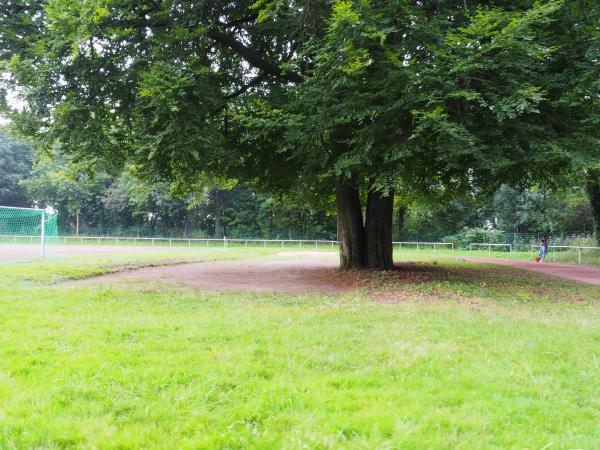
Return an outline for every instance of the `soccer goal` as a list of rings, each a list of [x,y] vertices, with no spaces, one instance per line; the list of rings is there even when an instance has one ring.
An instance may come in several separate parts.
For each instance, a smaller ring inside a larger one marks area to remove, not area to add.
[[[4,244],[23,245],[24,254],[29,253],[24,250],[34,245],[38,250],[40,255],[46,256],[46,245],[58,243],[58,229],[57,224],[58,212],[50,209],[45,210],[41,209],[10,207],[0,206],[0,243]],[[19,254],[18,246],[12,253]]]

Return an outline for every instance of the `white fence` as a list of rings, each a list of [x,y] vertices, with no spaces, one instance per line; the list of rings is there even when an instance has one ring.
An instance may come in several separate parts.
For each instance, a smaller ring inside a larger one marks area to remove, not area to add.
[[[234,243],[246,246],[250,245],[261,245],[265,247],[269,244],[279,244],[283,247],[286,244],[296,244],[300,246],[333,246],[338,244],[338,241],[324,240],[306,240],[278,239],[274,240],[262,239],[228,239],[194,238],[163,238],[141,237],[116,237],[104,236],[100,237],[80,236],[62,236],[56,238],[56,243],[69,244],[106,244],[125,245],[129,244],[140,245],[138,244],[153,246],[156,244],[160,244],[172,246],[179,246],[204,245],[208,246],[218,243],[226,247],[230,244]],[[39,242],[40,236],[0,235],[0,242],[9,243],[29,243],[31,244]]]
[[[339,241],[328,240],[286,239],[237,239],[193,238],[164,238],[142,237],[121,237],[103,236],[99,237],[85,236],[62,236],[56,240],[64,244],[108,244],[123,245],[128,244],[139,245],[139,244],[152,246],[161,244],[171,246],[212,245],[217,243],[226,247],[230,244],[237,244],[245,246],[252,245],[261,245],[265,248],[269,245],[276,244],[283,246],[287,244],[294,244],[300,247],[313,247],[325,246],[332,247],[339,245]],[[453,251],[454,243],[434,242],[418,242],[392,242],[393,246],[400,249],[414,247],[418,251],[431,249],[435,251],[446,248]],[[25,243],[37,243],[41,237],[36,236],[0,235],[0,242]]]
[[[470,243],[469,246],[469,252],[472,252],[474,246],[477,247],[481,246],[483,247],[487,247],[488,249],[488,254],[492,255],[491,254],[492,247],[503,248],[508,248],[508,255],[509,259],[512,259],[512,244],[502,244],[482,243]]]
[[[403,247],[416,247],[416,251],[418,252],[422,249],[432,248],[435,253],[441,246],[442,250],[444,248],[451,247],[449,248],[452,252],[454,249],[454,243],[434,242],[393,242],[393,246],[397,246],[401,251]]]
[[[580,246],[558,246],[548,246],[548,253],[550,253],[545,256],[547,257],[551,256],[553,262],[556,262],[557,258],[557,254],[559,254],[564,251],[572,250],[576,253],[577,257],[577,263],[582,265],[582,253],[587,250],[592,251],[597,251],[598,253],[597,257],[600,261],[600,247]],[[533,259],[534,252],[538,252],[540,248],[539,244],[535,245],[531,245],[530,254],[530,259]]]
[[[87,242],[102,244],[103,242],[113,242],[117,245],[129,243],[133,243],[133,245],[142,244],[153,246],[156,244],[164,244],[180,246],[202,245],[209,246],[216,243],[222,244],[225,248],[232,244],[239,244],[244,246],[253,245],[261,245],[265,247],[269,244],[279,244],[283,247],[287,244],[296,244],[300,247],[305,246],[328,246],[332,247],[338,244],[337,241],[325,240],[309,240],[277,239],[273,240],[263,239],[226,239],[204,238],[163,238],[141,237],[88,237],[74,236],[64,237],[64,236],[59,239],[63,243],[73,242],[83,244]]]
[[[163,238],[141,237],[110,237],[104,236],[100,237],[80,236],[62,236],[58,238],[50,238],[56,243],[70,244],[141,245],[152,246],[156,245],[171,246],[213,246],[218,245],[226,248],[231,244],[242,246],[256,245],[264,247],[295,245],[301,248],[312,248],[327,247],[332,248],[339,245],[339,241],[331,240],[277,239],[273,240],[265,239],[221,239],[199,238]],[[600,264],[600,247],[582,246],[558,246],[549,246],[548,257],[555,261],[559,259],[573,261],[581,264],[584,258],[596,251],[593,263]],[[400,250],[433,251],[434,253],[440,250],[454,252],[455,248],[453,243],[437,242],[405,241],[396,241],[392,243],[394,247]],[[41,236],[0,235],[0,243],[40,244]],[[490,256],[493,248],[508,248],[508,258],[512,258],[513,248],[512,244],[469,243],[469,251],[471,252],[478,247],[486,247]],[[533,259],[541,245],[530,245],[530,259]]]

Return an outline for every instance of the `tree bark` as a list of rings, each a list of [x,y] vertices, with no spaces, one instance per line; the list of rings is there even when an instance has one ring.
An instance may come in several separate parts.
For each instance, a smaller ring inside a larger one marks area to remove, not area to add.
[[[366,238],[366,245],[367,267],[382,270],[389,270],[393,269],[393,246],[392,242],[393,212],[393,192],[385,196],[378,192],[369,192],[367,202],[365,230]]]
[[[400,205],[398,209],[398,232],[399,234],[403,232],[406,216],[407,211],[407,207],[403,205]]]
[[[365,233],[358,189],[340,180],[336,186],[336,198],[338,229],[338,240],[340,244],[340,269],[345,270],[362,268],[365,267],[366,261]]]
[[[600,169],[588,169],[586,173],[586,189],[590,203],[593,217],[595,236],[598,243],[600,246]]]

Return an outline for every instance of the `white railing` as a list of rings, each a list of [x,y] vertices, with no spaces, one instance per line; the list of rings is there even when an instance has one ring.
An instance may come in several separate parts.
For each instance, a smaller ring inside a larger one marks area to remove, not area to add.
[[[578,264],[581,264],[582,256],[582,250],[596,250],[600,251],[600,247],[580,246],[562,246],[548,246],[548,250],[552,255],[552,259],[554,263],[556,260],[556,253],[557,255],[556,249],[566,249],[577,250],[577,258]],[[541,247],[538,243],[534,245],[531,245],[530,254],[530,259],[533,260],[533,256],[535,249],[539,249]]]
[[[339,241],[329,240],[285,239],[242,239],[236,238],[232,239],[202,238],[174,238],[106,236],[95,237],[91,236],[61,236],[58,240],[62,243],[79,243],[82,245],[89,243],[99,244],[113,242],[117,245],[132,243],[134,245],[145,244],[152,246],[162,243],[171,246],[179,244],[190,246],[193,244],[197,244],[209,246],[215,243],[222,243],[225,248],[231,243],[237,243],[245,246],[258,244],[264,247],[270,244],[279,244],[283,247],[286,244],[297,244],[301,249],[303,246],[310,247],[328,246],[332,247],[339,245]],[[415,246],[417,251],[425,250],[432,247],[435,253],[440,247],[450,247],[450,250],[454,251],[454,244],[442,242],[426,242],[422,241],[416,242],[403,242],[394,241],[392,244],[400,249],[409,246]],[[0,241],[11,241],[15,243],[27,241],[33,244],[41,238],[37,236],[0,235]]]
[[[301,249],[303,245],[310,246],[328,245],[332,247],[337,244],[337,241],[323,240],[305,240],[283,239],[240,239],[236,238],[232,239],[202,238],[164,238],[142,237],[60,237],[61,241],[65,243],[69,240],[80,241],[81,245],[87,240],[96,241],[100,244],[103,241],[113,241],[117,244],[127,242],[131,242],[135,245],[138,243],[145,243],[153,246],[157,243],[168,243],[169,247],[175,244],[186,244],[190,246],[193,244],[204,244],[209,247],[212,243],[222,243],[224,247],[228,247],[229,244],[234,243],[242,244],[245,246],[258,244],[265,247],[269,244],[280,244],[283,248],[285,244],[298,244]]]
[[[491,251],[492,247],[508,247],[509,253],[508,251],[508,255],[509,259],[512,259],[512,244],[503,244],[481,243],[470,243],[469,246],[469,252],[472,252],[474,246],[477,247],[479,246],[488,247],[488,255],[489,253],[491,256]]]
[[[100,244],[108,242],[113,242],[117,245],[129,243],[133,243],[133,245],[142,244],[153,246],[158,243],[166,243],[170,246],[181,244],[189,246],[193,244],[204,244],[208,246],[213,243],[222,243],[225,248],[231,243],[236,243],[245,245],[252,244],[260,244],[265,247],[269,244],[281,244],[282,248],[285,244],[297,244],[301,247],[314,245],[315,247],[327,245],[332,247],[338,244],[338,241],[324,240],[267,239],[236,239],[196,238],[168,238],[146,237],[123,237],[103,236],[99,237],[85,236],[62,236],[57,238],[61,243],[66,244],[70,242],[83,244],[88,243]],[[33,243],[41,238],[38,236],[24,236],[12,235],[4,236],[0,235],[0,241],[7,240],[16,243],[26,241]]]
[[[30,244],[39,243],[41,242],[41,233],[40,235],[34,236],[12,235],[0,235],[0,243],[8,241],[12,241],[13,243],[17,243],[26,240],[28,240]]]
[[[450,251],[454,251],[454,243],[434,242],[395,242],[391,243],[395,246],[397,245],[401,251],[403,245],[406,246],[416,246],[416,251],[418,252],[425,247],[433,247],[434,252],[436,252],[438,247],[443,246],[450,246]]]

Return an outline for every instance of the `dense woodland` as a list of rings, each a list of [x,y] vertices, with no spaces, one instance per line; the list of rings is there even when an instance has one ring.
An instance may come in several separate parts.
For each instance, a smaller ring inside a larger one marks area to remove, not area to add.
[[[211,186],[202,191],[181,197],[174,194],[167,183],[148,183],[130,168],[112,175],[105,172],[87,173],[71,162],[61,152],[35,157],[31,147],[0,132],[0,205],[29,207],[50,205],[59,211],[61,232],[67,234],[109,235],[189,237],[234,237],[336,239],[335,205],[333,197],[316,208],[299,196],[276,197],[258,191],[252,185],[231,183],[223,186]],[[397,197],[394,209],[394,238],[399,239],[417,239],[436,240],[458,233],[465,229],[500,230],[507,232],[592,235],[593,221],[589,199],[583,187],[574,183],[569,189],[544,191],[534,187],[516,188],[503,185],[492,195],[475,199],[459,198],[445,204],[434,204],[416,196]]]
[[[305,232],[315,227],[340,238],[341,268],[392,268],[392,235],[400,229],[453,232],[464,227],[499,227],[505,229],[590,231],[592,216],[600,228],[600,6],[597,1],[468,0],[263,0],[202,2],[182,0],[117,1],[17,0],[0,4],[0,107],[11,122],[11,131],[33,141],[38,155],[30,176],[21,185],[31,200],[44,201],[57,178],[65,221],[72,223],[77,210],[85,222],[93,225],[139,223],[157,229],[198,227],[213,235],[232,232],[242,211],[257,210],[249,230],[296,226]],[[71,198],[70,185],[83,196]],[[85,198],[94,197],[89,210]]]
[[[152,183],[137,176],[131,167],[112,174],[99,171],[90,174],[71,162],[58,150],[51,154],[36,157],[29,146],[0,133],[0,205],[29,207],[50,205],[59,211],[61,233],[99,235],[214,237],[249,237],[335,239],[336,225],[335,218],[330,211],[315,209],[297,198],[283,197],[276,198],[259,192],[247,185],[231,183],[211,186],[201,191],[183,196],[174,195],[166,182]]]

